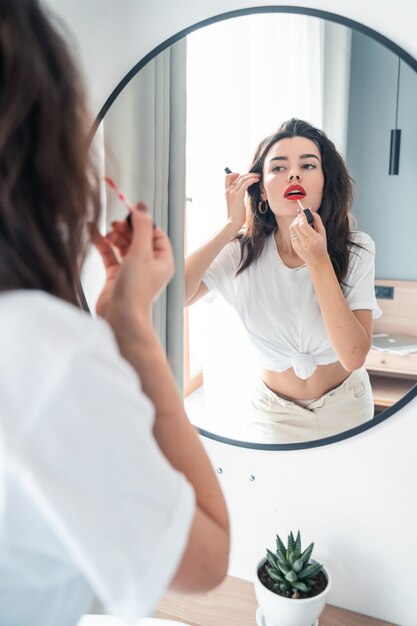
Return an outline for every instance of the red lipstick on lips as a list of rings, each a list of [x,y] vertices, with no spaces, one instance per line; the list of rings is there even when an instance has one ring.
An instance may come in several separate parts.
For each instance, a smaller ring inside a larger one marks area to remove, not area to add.
[[[299,200],[307,195],[304,189],[301,185],[290,185],[287,189],[284,194],[284,197],[289,200]]]

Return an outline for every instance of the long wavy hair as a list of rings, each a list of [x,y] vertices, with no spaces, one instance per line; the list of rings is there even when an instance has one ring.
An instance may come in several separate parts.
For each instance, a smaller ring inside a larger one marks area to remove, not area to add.
[[[79,268],[85,254],[87,242],[86,222],[97,224],[99,209],[97,176],[91,153],[88,149],[88,135],[90,119],[86,112],[84,90],[67,45],[50,17],[46,15],[37,0],[0,0],[0,292],[15,289],[39,289],[78,305],[76,285],[79,279]]]
[[[324,176],[324,183],[322,203],[318,210],[326,230],[329,255],[339,283],[342,284],[347,274],[350,248],[355,244],[351,241],[352,219],[350,211],[353,198],[353,183],[342,158],[324,132],[301,120],[293,118],[282,124],[278,131],[263,139],[256,150],[249,172],[263,173],[265,158],[272,146],[280,140],[295,137],[304,137],[314,142],[320,151]],[[268,204],[265,214],[258,211],[261,200],[261,181],[248,188],[248,198],[247,217],[244,229],[237,237],[241,246],[241,259],[237,274],[243,271],[259,258],[267,239],[280,226]]]

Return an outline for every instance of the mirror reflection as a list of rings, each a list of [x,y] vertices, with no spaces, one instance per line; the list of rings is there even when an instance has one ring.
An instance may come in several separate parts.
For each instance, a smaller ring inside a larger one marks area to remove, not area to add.
[[[204,245],[187,257],[185,268],[185,301],[187,306],[209,293],[220,294],[237,313],[246,330],[259,362],[259,372],[248,410],[248,438],[255,437],[265,443],[293,443],[328,437],[353,428],[373,418],[372,390],[364,364],[370,348],[372,333],[372,318],[381,316],[374,292],[374,243],[366,234],[352,229],[350,210],[352,192],[350,179],[343,161],[325,134],[304,121],[292,118],[259,144],[247,174],[227,174],[225,183],[228,215],[222,228]]]
[[[267,443],[299,442],[329,436],[368,420],[401,398],[417,378],[417,333],[411,312],[417,303],[416,251],[411,239],[417,218],[401,191],[409,181],[415,158],[417,83],[414,72],[381,44],[344,26],[308,16],[274,13],[235,18],[200,29],[166,50],[139,72],[114,102],[102,124],[105,173],[113,176],[130,198],[142,198],[153,208],[155,221],[177,235],[177,268],[182,269],[180,231],[184,232],[187,259],[186,302],[184,339],[176,353],[184,346],[186,407],[191,420],[203,429],[238,440]],[[398,175],[389,177],[390,132],[396,123],[402,129]],[[292,118],[309,121],[309,133],[295,132],[276,141],[279,124]],[[162,323],[165,305],[170,313],[169,292],[159,318],[162,339],[181,335],[179,318]],[[124,208],[109,194],[106,199],[107,228],[124,214]],[[321,144],[314,129],[323,129],[342,158]],[[344,166],[356,183],[353,188],[352,223],[348,214],[350,189]],[[262,137],[274,135],[256,160],[251,160]],[[297,219],[308,206],[314,218],[313,228]],[[259,255],[235,276],[240,264],[254,252]],[[384,336],[370,349],[372,333]],[[407,260],[400,251],[410,250]]]

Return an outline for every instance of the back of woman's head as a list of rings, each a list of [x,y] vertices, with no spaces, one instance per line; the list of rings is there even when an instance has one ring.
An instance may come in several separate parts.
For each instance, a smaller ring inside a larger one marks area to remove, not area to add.
[[[76,303],[75,283],[84,246],[87,210],[91,221],[97,220],[96,179],[87,149],[88,121],[85,109],[85,100],[79,77],[64,40],[46,16],[37,0],[0,0],[0,291],[11,289],[40,289]]]
[[[352,182],[342,158],[331,141],[323,131],[300,119],[292,118],[281,125],[278,130],[261,141],[256,151],[249,172],[263,173],[265,159],[270,149],[280,140],[296,137],[303,137],[311,140],[316,144],[320,151],[324,180],[323,195],[321,204],[318,211],[326,229],[329,253],[338,279],[342,283],[346,275],[349,257],[349,251],[351,227],[350,209],[353,195]],[[279,225],[269,206],[265,213],[259,210],[261,199],[261,182],[248,188],[249,210],[245,233],[239,237],[242,245],[242,259],[245,259],[239,268],[239,272],[244,270],[259,257],[265,244],[265,240]]]

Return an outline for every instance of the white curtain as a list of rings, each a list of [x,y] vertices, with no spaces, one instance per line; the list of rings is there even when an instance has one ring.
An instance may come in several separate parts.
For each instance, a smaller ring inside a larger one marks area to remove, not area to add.
[[[334,143],[344,158],[346,157],[349,99],[351,44],[351,29],[332,22],[324,22],[323,68],[323,92],[322,96],[323,122],[322,127]]]
[[[127,85],[107,112],[96,140],[99,149],[102,153],[103,172],[113,179],[131,204],[140,199],[146,203],[156,224],[164,229],[169,235],[174,252],[176,267],[176,274],[168,289],[158,301],[153,310],[154,327],[167,354],[176,377],[179,388],[182,389],[183,362],[183,291],[185,178],[186,98],[186,42],[185,38],[160,54],[143,68]],[[129,212],[112,189],[106,187],[103,191],[104,202],[105,228],[109,228],[111,221],[124,218]],[[83,283],[88,286],[87,299],[92,309],[102,281],[102,272],[94,261],[96,255],[92,252],[88,261],[89,270],[85,269],[83,273]]]

